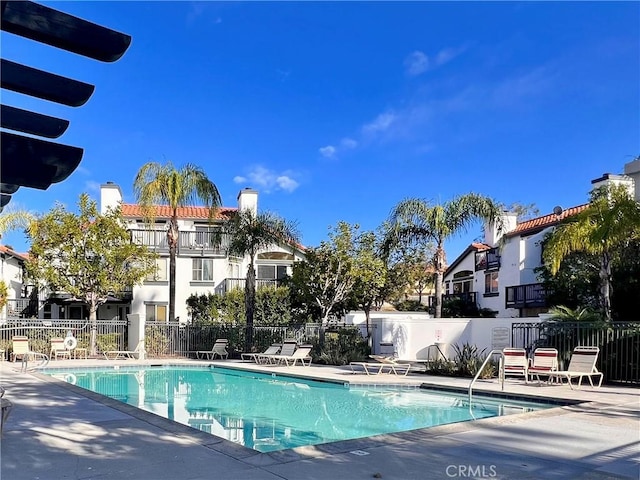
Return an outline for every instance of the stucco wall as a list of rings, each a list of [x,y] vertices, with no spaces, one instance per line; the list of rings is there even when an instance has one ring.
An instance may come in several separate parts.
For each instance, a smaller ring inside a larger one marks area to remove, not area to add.
[[[387,342],[392,342],[398,358],[408,360],[426,360],[436,353],[433,346],[437,343],[446,344],[442,348],[443,352],[449,359],[456,355],[452,345],[461,345],[467,343],[477,346],[479,350],[486,349],[486,353],[495,348],[501,349],[510,345],[512,324],[522,322],[520,318],[443,318],[439,319],[431,318],[427,313],[409,312],[372,312],[371,317],[371,323],[373,327],[373,353],[380,353],[380,343]],[[346,317],[346,322],[358,325],[365,322],[364,312],[350,312]],[[539,321],[539,319],[527,319],[527,321]]]

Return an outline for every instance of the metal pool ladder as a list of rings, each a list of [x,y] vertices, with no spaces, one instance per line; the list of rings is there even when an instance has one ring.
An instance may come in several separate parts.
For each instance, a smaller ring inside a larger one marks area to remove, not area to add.
[[[503,351],[498,349],[493,349],[488,355],[485,359],[481,366],[472,380],[469,386],[468,394],[469,405],[471,409],[472,389],[474,384],[479,377],[492,356],[496,354],[500,354],[499,379],[501,384],[501,388],[504,392],[504,376],[501,374],[504,357]]]

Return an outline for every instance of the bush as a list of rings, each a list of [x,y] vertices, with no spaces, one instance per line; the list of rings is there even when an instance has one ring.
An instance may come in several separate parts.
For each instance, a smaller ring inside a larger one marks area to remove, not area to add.
[[[366,360],[371,352],[367,339],[361,337],[359,331],[355,329],[343,328],[333,332],[326,333],[324,340],[320,339],[314,339],[313,344],[312,356],[314,363],[330,365],[346,365],[353,361],[361,361]]]
[[[394,304],[394,308],[399,311],[411,311],[415,312],[422,311],[427,311],[428,307],[421,303],[416,300],[405,300]]]
[[[456,355],[453,361],[457,375],[467,377],[474,377],[482,365],[485,359],[485,353],[486,349],[478,350],[477,346],[466,343],[461,346],[453,345]],[[490,378],[496,375],[497,369],[495,363],[489,362],[485,367],[479,378]]]

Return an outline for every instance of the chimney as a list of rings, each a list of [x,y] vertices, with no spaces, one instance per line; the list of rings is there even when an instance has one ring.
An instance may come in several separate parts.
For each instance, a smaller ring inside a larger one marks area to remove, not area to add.
[[[484,230],[484,243],[485,243],[493,247],[498,244],[503,235],[515,229],[517,224],[517,213],[513,212],[504,211],[501,216],[503,226],[500,233],[494,223],[485,223]]]
[[[637,157],[636,159],[624,165],[624,174],[629,177],[633,180],[634,184],[635,195],[634,196],[635,200],[640,202],[640,157]]]
[[[238,201],[238,210],[243,210],[247,209],[253,212],[254,216],[257,212],[258,192],[250,188],[245,188],[239,192],[237,199]]]
[[[105,214],[108,209],[115,209],[121,204],[123,199],[121,190],[119,186],[113,182],[110,181],[100,186],[100,213]]]

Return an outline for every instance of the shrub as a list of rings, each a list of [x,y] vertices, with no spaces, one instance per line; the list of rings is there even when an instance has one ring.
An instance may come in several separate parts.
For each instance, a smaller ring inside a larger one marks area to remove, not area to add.
[[[359,331],[355,329],[343,328],[336,331],[325,334],[324,341],[320,338],[314,339],[313,344],[312,356],[314,363],[330,365],[346,365],[353,361],[361,361],[367,359],[371,351],[366,338],[361,337]]]

